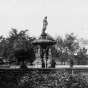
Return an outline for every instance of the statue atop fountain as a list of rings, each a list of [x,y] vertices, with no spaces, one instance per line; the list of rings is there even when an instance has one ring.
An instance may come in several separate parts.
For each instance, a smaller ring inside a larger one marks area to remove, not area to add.
[[[43,26],[42,33],[45,33],[45,31],[47,27],[48,23],[47,20],[47,16],[46,16],[43,21]]]
[[[43,27],[41,35],[42,39],[45,39],[47,35],[45,32],[46,29],[48,24],[47,20],[47,16],[46,16],[43,21]]]

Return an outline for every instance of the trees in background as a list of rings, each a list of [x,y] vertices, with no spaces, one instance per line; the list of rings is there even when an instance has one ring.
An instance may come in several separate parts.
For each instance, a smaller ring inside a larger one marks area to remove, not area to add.
[[[27,60],[28,58],[31,63],[34,61],[35,57],[34,50],[34,46],[30,43],[37,38],[33,37],[31,37],[27,34],[28,32],[28,30],[22,30],[19,32],[18,33],[17,29],[13,29],[13,27],[9,34],[9,37],[5,38],[2,36],[0,38],[0,56],[6,59],[9,59],[11,61],[16,60],[16,57],[18,60],[17,56],[18,58],[19,54],[14,54],[20,51],[21,50],[23,50],[27,55]]]
[[[68,55],[68,61],[71,66],[71,61],[73,64],[75,60],[74,55],[77,54],[78,51],[80,47],[79,44],[77,37],[72,33],[70,34],[66,34],[66,36],[64,40],[65,44],[65,48]]]
[[[64,40],[61,36],[58,36],[56,39],[56,43],[57,41],[56,45],[54,45],[52,50],[51,51],[53,58],[55,58],[59,61],[60,61],[62,65],[64,61],[64,65],[66,60],[67,62],[67,57],[68,57],[67,53],[65,49],[65,45]]]
[[[73,54],[78,52],[77,51],[79,48],[79,43],[76,36],[72,33],[70,34],[66,34],[66,36],[64,40],[65,48],[69,54]]]
[[[87,49],[86,50],[84,46],[82,49],[81,47],[77,54],[75,59],[76,59],[78,65],[84,64],[82,65],[84,65],[88,64],[88,60]]]
[[[20,54],[18,53],[23,51],[22,50],[25,52],[27,57],[26,57],[28,61],[32,63],[35,59],[35,49],[33,45],[30,43],[37,38],[33,37],[30,37],[28,34],[28,30],[21,30],[19,33],[17,29],[13,29],[13,27],[9,33],[9,37],[6,38],[2,36],[0,36],[0,57],[3,57],[5,59],[9,59],[11,61],[16,60],[16,57],[17,59]],[[65,38],[60,37],[62,36],[57,36],[55,40],[56,40],[57,43],[55,43],[57,44],[51,47],[51,51],[52,57],[56,60],[60,61],[62,65],[63,64],[66,64],[64,63],[69,61],[67,60],[74,59],[77,63],[78,64],[87,64],[87,57],[88,59],[87,50],[85,48],[81,48],[79,44],[79,42],[76,36],[72,33],[71,34],[67,34],[66,33]]]
[[[79,42],[76,36],[72,33],[70,34],[66,34],[65,38],[64,39],[60,36],[57,36],[56,41],[57,43],[54,47],[53,45],[54,49],[53,47],[52,52],[53,57],[59,59],[57,60],[61,62],[62,65],[64,62],[64,65],[66,61],[67,62],[73,59],[73,60],[79,64],[84,64],[82,62],[86,63],[87,59],[87,57],[88,57],[86,53],[87,51],[84,47],[82,50],[79,44]]]
[[[4,59],[8,57],[9,53],[9,49],[7,48],[9,48],[8,44],[8,40],[2,36],[0,36],[0,57],[3,57]]]

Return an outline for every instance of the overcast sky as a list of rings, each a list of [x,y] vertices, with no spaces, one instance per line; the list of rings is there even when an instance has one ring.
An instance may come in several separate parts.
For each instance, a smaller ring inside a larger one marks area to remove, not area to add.
[[[64,35],[64,34],[73,32],[74,33],[80,37],[83,38],[88,39],[88,0],[0,0],[0,35],[2,35],[7,36],[12,27],[13,28],[15,28],[19,30],[23,30],[28,29],[30,33],[30,35],[33,35],[37,37],[41,34],[43,26],[43,20],[45,16],[49,17],[47,18],[48,24],[46,32],[50,34],[51,36],[60,35]]]

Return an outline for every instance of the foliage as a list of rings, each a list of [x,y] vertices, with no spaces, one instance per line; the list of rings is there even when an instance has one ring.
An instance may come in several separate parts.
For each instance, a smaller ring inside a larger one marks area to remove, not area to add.
[[[70,54],[73,53],[73,55],[76,51],[77,50],[79,49],[79,44],[77,40],[77,37],[72,33],[70,34],[66,34],[64,40],[61,36],[57,36],[56,41],[57,42],[56,47],[57,49],[63,51],[61,52],[66,52]]]
[[[35,58],[35,53],[33,48],[29,48],[31,49],[25,49],[27,50],[22,49],[16,50],[15,53],[15,57],[17,58],[20,63],[21,60],[21,62],[25,60],[31,62],[32,65],[32,62],[35,60],[36,56]]]
[[[57,45],[52,46],[51,51],[52,57],[56,59],[57,62],[57,60],[61,62],[61,63],[66,61],[67,60],[65,56],[65,54],[66,52],[63,53],[65,45],[64,47],[64,41],[61,36],[57,36],[57,38],[55,39],[57,43],[55,44]]]
[[[55,46],[52,46],[51,49],[51,53],[53,58],[58,58],[59,59],[62,53],[59,49],[58,51]]]
[[[64,62],[65,62],[74,57],[74,54],[77,53],[77,52],[79,48],[79,42],[77,41],[77,37],[72,33],[70,34],[66,34],[65,38],[63,39],[61,36],[57,36],[56,40],[57,44],[56,44],[54,49],[53,50],[53,54],[54,52],[53,56],[58,59],[61,63]]]
[[[62,36],[57,36],[56,40],[57,44],[54,46],[53,46],[51,51],[53,58],[57,59],[55,58],[59,59],[57,60],[61,62],[61,65],[63,61],[64,62],[68,61],[70,64],[70,59],[74,59],[72,60],[76,63],[74,64],[78,63],[76,64],[87,64],[87,60],[88,56],[86,52],[87,52],[87,49],[85,48],[82,49],[79,43],[80,43],[76,36],[72,33],[70,34],[66,34],[65,38],[60,37]],[[76,54],[78,55],[75,55]]]
[[[81,49],[79,50],[76,56],[77,64],[79,65],[83,64],[87,64],[87,60],[88,62],[87,58],[88,60],[87,49],[86,50],[84,46],[83,48],[79,48]]]
[[[66,73],[63,73],[59,71],[54,72],[56,73],[49,72],[51,73],[43,73],[40,71],[31,71],[27,73],[23,72],[12,72],[8,71],[6,72],[1,72],[0,75],[0,88],[88,88],[88,80],[86,76],[79,74],[74,74],[74,75]]]
[[[0,38],[0,53],[1,51],[0,56],[6,59],[9,59],[11,61],[15,58],[17,58],[13,55],[15,55],[15,52],[21,50],[19,49],[27,50],[27,54],[28,53],[30,54],[28,55],[31,62],[34,57],[35,57],[34,52],[34,48],[32,44],[30,43],[37,38],[33,37],[31,37],[27,34],[28,32],[28,30],[21,30],[19,33],[17,29],[13,29],[13,27],[9,34],[9,37],[5,38],[2,36]]]
[[[77,53],[77,51],[79,48],[79,44],[77,40],[77,37],[72,33],[70,34],[66,34],[66,37],[64,41],[65,43],[65,48],[67,48],[67,52],[71,54],[74,54],[76,51]]]
[[[21,78],[20,83],[19,81],[19,86],[21,86],[21,88],[25,88],[23,87],[29,88],[27,87],[36,88],[87,88],[88,86],[88,81],[85,76],[84,76],[80,74],[76,75],[66,74],[68,73],[63,73],[59,72],[46,74],[42,74],[37,71],[38,72],[35,71],[33,72],[31,73],[33,74],[27,74]]]
[[[9,52],[8,48],[9,48],[8,44],[8,40],[2,36],[0,38],[0,57],[2,57],[6,58],[9,54],[9,53],[8,50]]]

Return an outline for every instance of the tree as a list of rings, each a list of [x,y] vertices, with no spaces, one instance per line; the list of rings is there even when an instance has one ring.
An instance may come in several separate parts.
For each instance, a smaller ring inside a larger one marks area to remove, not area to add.
[[[1,49],[0,52],[2,52],[1,55],[3,57],[6,59],[9,59],[11,62],[13,59],[17,60],[15,59],[19,59],[15,57],[15,53],[17,50],[17,52],[21,50],[21,49],[25,51],[26,49],[26,54],[28,51],[29,54],[27,55],[31,58],[27,58],[31,60],[29,61],[31,61],[35,60],[32,58],[35,58],[34,52],[34,48],[32,44],[30,43],[37,38],[33,37],[31,37],[27,34],[28,32],[28,30],[21,30],[19,33],[17,29],[13,29],[13,27],[9,34],[9,37],[5,38],[1,36],[0,39],[0,45]]]
[[[65,61],[68,60],[66,59],[66,55],[67,55],[66,51],[65,51],[65,44],[64,44],[64,39],[61,36],[57,36],[56,39],[55,39],[57,43],[56,43],[56,45],[52,46],[52,48],[51,48],[51,52],[54,59],[58,60],[58,61],[60,61],[62,65],[64,61],[64,64],[65,64]],[[65,55],[66,54],[66,55]]]
[[[32,64],[35,59],[35,53],[33,48],[29,48],[31,49],[25,49],[27,50],[21,49],[15,51],[15,56],[18,60],[18,66],[20,61],[23,62],[24,65],[24,60],[28,61],[27,60],[31,63],[32,66]]]
[[[57,50],[57,51],[61,52],[59,59],[61,62],[64,62],[68,61],[68,59],[73,58],[74,54],[78,52],[77,51],[79,48],[79,42],[77,41],[77,37],[73,35],[75,34],[72,33],[70,34],[66,34],[65,38],[64,39],[60,36],[57,36],[56,40],[57,44],[55,46]],[[58,52],[58,54],[59,54],[59,53]],[[65,64],[66,63],[64,63],[64,64]]]
[[[12,35],[11,35],[11,38],[14,38],[15,40],[14,40],[14,43],[13,46],[15,51],[15,53],[20,52],[20,53],[17,54],[15,54],[16,58],[18,59],[18,57],[21,53],[26,53],[22,55],[26,56],[26,59],[29,59],[30,62],[31,62],[32,65],[32,62],[35,60],[35,54],[34,54],[35,52],[34,52],[34,46],[31,43],[32,41],[36,39],[35,37],[31,37],[29,35],[27,35],[28,30],[23,30],[18,33],[17,32],[12,30],[12,32],[11,33]],[[18,61],[20,61],[20,59]],[[15,30],[15,29],[14,29]],[[15,33],[14,32],[15,32]],[[14,34],[15,34],[15,35]],[[13,35],[14,35],[14,36]],[[15,36],[15,37],[14,37]],[[21,51],[22,50],[22,51]]]
[[[85,64],[87,64],[88,60],[87,49],[86,50],[84,46],[82,49],[81,47],[77,54],[76,59],[78,65]]]
[[[0,38],[0,56],[4,58],[4,59],[7,58],[8,54],[9,56],[8,47],[8,40],[2,36]]]
[[[70,62],[72,58],[73,61],[73,63],[75,59],[74,56],[78,51],[80,47],[79,44],[77,37],[72,33],[70,34],[66,34],[66,37],[64,43],[65,41],[65,45],[68,55],[69,53],[69,60]]]
[[[71,54],[77,53],[77,51],[79,48],[79,43],[76,36],[72,33],[70,34],[66,34],[66,37],[64,41],[65,43],[65,48],[66,48],[68,53]]]
[[[59,56],[60,57],[62,52],[61,52],[58,50],[57,49],[55,46],[52,46],[51,49],[52,58],[58,58],[59,60]]]

